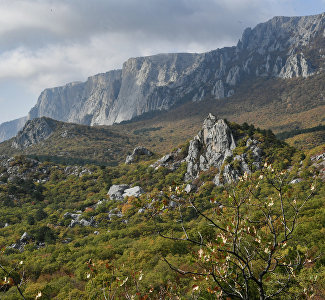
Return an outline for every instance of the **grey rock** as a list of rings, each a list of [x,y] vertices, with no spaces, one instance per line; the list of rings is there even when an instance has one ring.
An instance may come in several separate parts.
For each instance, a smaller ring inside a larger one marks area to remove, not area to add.
[[[234,86],[238,84],[239,83],[240,75],[240,68],[237,64],[236,66],[232,67],[229,71],[228,75],[226,79],[226,83],[232,86]]]
[[[27,122],[22,130],[17,135],[14,139],[12,143],[12,147],[18,149],[24,149],[28,147],[38,143],[48,138],[55,130],[57,126],[58,122],[52,119],[42,117],[42,118],[31,120]]]
[[[190,193],[194,188],[195,187],[191,184],[187,184],[185,187],[184,191],[187,193]]]
[[[81,213],[72,213],[68,212],[63,215],[63,216],[65,219],[70,218],[75,221],[78,221],[80,219],[81,215]]]
[[[170,201],[168,205],[170,208],[176,208],[177,206],[177,202],[173,201]]]
[[[25,124],[28,119],[27,117],[23,117],[18,119],[17,119],[7,122],[0,124],[0,142],[4,141],[13,137],[23,128]]]
[[[284,78],[291,78],[300,76],[303,77],[307,77],[315,73],[314,72],[314,71],[310,65],[305,59],[303,54],[301,53],[300,55],[296,54],[294,54],[288,57],[285,64],[281,70],[279,74],[279,77]]]
[[[80,216],[77,218],[72,219],[70,224],[69,227],[71,228],[76,226],[77,225],[84,226],[86,227],[93,226],[95,222],[94,223],[93,216],[89,221],[83,218],[84,219],[80,219]]]
[[[85,219],[81,219],[78,223],[83,226],[87,227],[92,225],[92,222]]]
[[[21,243],[25,243],[29,241],[31,238],[31,237],[27,232],[23,232],[25,233],[21,236],[20,241]]]
[[[226,158],[232,155],[232,150],[236,147],[234,139],[230,129],[224,120],[217,120],[217,118],[211,114],[204,120],[203,128],[194,139],[190,141],[188,154],[185,160],[187,163],[187,171],[185,175],[185,181],[192,180],[198,176],[200,171],[208,170],[212,166],[220,168]]]
[[[259,146],[259,142],[257,140],[253,140],[249,138],[246,143],[247,150],[248,151],[240,155],[236,155],[233,160],[238,166],[235,170],[230,164],[226,164],[223,170],[223,173],[219,173],[214,179],[214,183],[217,185],[229,184],[238,180],[242,176],[246,173],[249,174],[252,172],[251,168],[254,167],[257,169],[260,169],[262,164],[262,150]],[[252,165],[250,166],[247,161],[247,153],[249,150],[251,153],[251,159],[253,159]]]
[[[111,200],[123,200],[124,198],[123,194],[125,190],[130,188],[129,185],[123,184],[119,185],[112,185],[109,190],[108,192],[108,196],[109,194]]]
[[[122,196],[124,197],[122,198],[129,197],[138,197],[145,192],[143,190],[141,187],[137,186],[130,188],[124,190],[124,192]]]
[[[95,235],[99,235],[99,231],[94,231],[94,233]]]
[[[179,168],[183,160],[179,160],[177,159],[179,152],[180,154],[181,149],[177,149],[177,150],[164,156],[153,164],[149,166],[156,169],[156,170],[161,167],[163,167],[167,168],[172,171],[174,171]]]
[[[124,217],[123,216],[123,214],[116,208],[111,210],[110,211],[108,214],[108,219],[110,220],[115,217],[120,218]]]
[[[211,92],[212,95],[215,96],[216,99],[220,99],[225,97],[225,90],[224,85],[222,80],[218,80],[215,84]]]
[[[126,159],[125,163],[128,164],[134,163],[140,156],[145,156],[149,157],[153,155],[153,153],[151,151],[144,147],[139,147],[141,146],[137,147],[133,150],[132,154],[131,154],[126,157]]]
[[[139,214],[141,214],[145,212],[145,209],[144,208],[140,208],[138,211]]]
[[[322,153],[322,154],[311,157],[311,159],[312,161],[325,160],[325,153]]]
[[[290,183],[291,184],[296,184],[303,181],[301,178],[295,178],[297,179],[293,179]]]

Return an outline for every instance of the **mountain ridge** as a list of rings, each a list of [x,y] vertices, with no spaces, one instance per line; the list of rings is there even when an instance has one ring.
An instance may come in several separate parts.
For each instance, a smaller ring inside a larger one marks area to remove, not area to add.
[[[284,79],[299,77],[305,78],[322,71],[325,63],[325,58],[321,51],[317,54],[314,50],[319,43],[324,43],[325,13],[317,15],[302,17],[275,17],[254,27],[245,29],[241,38],[235,46],[218,49],[203,53],[182,53],[160,54],[151,56],[131,58],[124,63],[122,69],[109,71],[89,77],[85,82],[71,83],[60,87],[45,89],[41,94],[36,105],[32,108],[26,119],[30,119],[45,116],[61,121],[91,125],[109,125],[131,119],[144,113],[157,110],[167,110],[180,103],[189,101],[198,102],[207,97],[212,97],[216,100],[233,96],[236,92],[239,83],[248,78],[269,77],[278,77]],[[8,135],[1,133],[11,126],[9,122],[5,128],[0,124],[0,137],[9,137],[19,126],[13,127]],[[308,45],[313,45],[310,50]]]

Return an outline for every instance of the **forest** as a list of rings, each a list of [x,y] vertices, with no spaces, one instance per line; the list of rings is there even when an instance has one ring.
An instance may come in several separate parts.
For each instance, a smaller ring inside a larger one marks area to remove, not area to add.
[[[251,166],[251,170],[242,174],[238,181],[217,186],[213,181],[217,171],[214,167],[202,173],[191,183],[192,189],[187,189],[189,182],[183,182],[187,164],[183,161],[175,171],[163,166],[156,168],[152,167],[156,157],[129,165],[107,166],[90,165],[73,166],[41,161],[23,156],[2,157],[0,166],[0,299],[30,299],[322,299],[325,294],[325,202],[324,165],[314,157],[324,152],[324,145],[304,153],[277,139],[271,131],[260,130],[246,124],[240,125],[232,123],[231,127],[238,140],[233,156],[249,151],[245,145],[248,138],[258,140],[263,150],[263,163],[261,169]],[[141,186],[144,192],[138,197],[130,196],[120,200],[109,199],[108,191],[111,185]],[[179,145],[179,160],[185,159],[190,144]],[[238,162],[229,156],[221,169],[230,164],[233,169],[238,168]]]

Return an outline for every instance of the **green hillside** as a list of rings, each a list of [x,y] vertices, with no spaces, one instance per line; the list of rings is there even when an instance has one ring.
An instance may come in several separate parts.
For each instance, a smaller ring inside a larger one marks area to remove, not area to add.
[[[267,268],[262,281],[264,291],[267,295],[278,294],[271,299],[321,299],[325,291],[324,231],[325,227],[324,210],[325,186],[323,181],[313,178],[319,167],[301,152],[276,139],[271,133],[257,130],[253,126],[230,124],[235,136],[240,137],[235,153],[239,154],[246,151],[244,144],[248,137],[259,141],[263,150],[263,168],[228,186],[216,186],[211,182],[216,170],[211,169],[202,173],[195,181],[196,189],[189,193],[185,192],[183,177],[186,169],[184,163],[174,172],[165,167],[153,168],[148,166],[156,160],[112,167],[89,165],[82,167],[73,167],[52,163],[42,163],[20,156],[13,159],[1,161],[0,180],[0,244],[1,248],[0,297],[5,300],[22,299],[19,290],[26,299],[183,299],[200,299],[237,298],[232,293],[245,292],[250,299],[258,299],[259,285],[253,280]],[[139,197],[127,197],[123,200],[112,200],[106,193],[112,184],[140,185],[145,192]],[[158,131],[150,129],[134,134],[148,137]],[[246,257],[245,251],[251,255],[247,266],[239,257]],[[185,144],[179,158],[185,155],[188,148]],[[283,226],[283,221],[293,232],[289,233]],[[323,153],[319,147],[312,155]],[[77,223],[83,219],[88,222],[83,225]],[[235,161],[226,160],[235,167]],[[290,183],[297,178],[301,179],[295,183]],[[272,258],[268,264],[268,258],[270,254]]]
[[[64,163],[92,163],[110,165],[124,161],[127,153],[132,151],[137,145],[145,146],[157,154],[164,154],[194,136],[200,128],[203,120],[210,112],[222,118],[239,123],[247,122],[263,129],[271,129],[276,133],[286,131],[299,130],[324,125],[325,108],[324,95],[324,73],[304,79],[298,78],[288,80],[274,79],[259,79],[254,82],[243,82],[236,91],[235,97],[218,100],[208,98],[198,103],[185,103],[169,111],[150,113],[132,121],[110,126],[89,127],[82,125],[62,123],[59,129],[51,137],[40,144],[31,146],[23,151],[11,148],[12,140],[0,144],[0,154],[15,155],[21,154],[30,155],[41,159]],[[64,131],[68,132],[68,136],[61,136]],[[310,144],[314,146],[318,144]]]

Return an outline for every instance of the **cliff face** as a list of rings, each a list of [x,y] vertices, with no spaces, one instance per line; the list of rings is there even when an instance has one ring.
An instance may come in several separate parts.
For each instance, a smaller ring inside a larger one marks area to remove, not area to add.
[[[199,101],[208,95],[218,99],[231,96],[236,92],[236,87],[243,79],[264,76],[279,77],[285,79],[299,76],[306,77],[323,70],[325,57],[322,53],[325,49],[324,43],[325,35],[325,14],[305,17],[276,17],[265,23],[259,24],[253,29],[246,29],[237,46],[215,50],[207,53],[199,54],[163,54],[147,57],[132,58],[125,62],[122,70],[117,70],[89,77],[85,83],[71,83],[62,87],[47,89],[41,94],[36,105],[28,114],[29,119],[44,116],[50,117],[62,121],[93,125],[108,125],[131,119],[144,113],[156,110],[166,110],[175,104],[187,101]],[[0,133],[0,137],[8,136]]]
[[[41,94],[35,107],[33,107],[28,116],[29,119],[45,116],[62,121],[84,124],[88,125],[103,124],[103,120],[107,119],[108,113],[110,108],[116,99],[120,90],[121,82],[121,70],[115,70],[103,74],[99,74],[88,78],[86,82],[71,83],[61,87],[52,88],[44,90]]]
[[[28,119],[27,117],[23,117],[23,118],[16,119],[11,121],[0,124],[0,142],[7,140],[16,135],[19,130],[23,128],[24,125]]]

